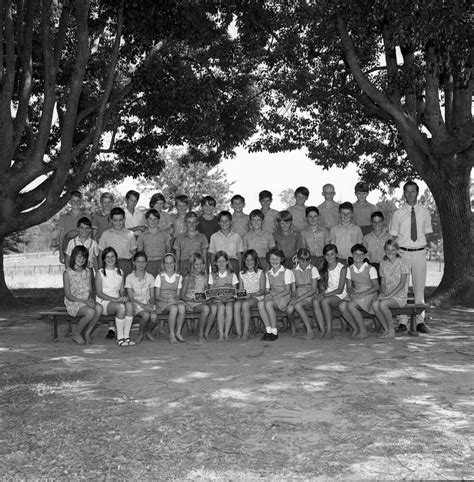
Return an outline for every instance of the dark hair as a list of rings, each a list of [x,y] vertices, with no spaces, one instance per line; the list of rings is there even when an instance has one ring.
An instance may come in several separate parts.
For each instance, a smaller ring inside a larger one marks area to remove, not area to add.
[[[76,259],[79,254],[82,254],[85,259],[84,266],[86,269],[88,265],[89,252],[88,250],[85,246],[81,245],[79,245],[74,247],[71,253],[70,259],[69,262],[69,267],[74,270],[75,269],[75,265]]]
[[[293,217],[290,211],[284,210],[282,211],[280,211],[277,216],[277,220],[278,222],[283,221],[288,221],[292,222],[293,221]]]
[[[120,215],[125,218],[125,211],[120,207],[116,207],[112,208],[109,215],[110,219],[112,219],[114,215]]]
[[[150,200],[149,205],[150,208],[153,208],[158,201],[166,202],[165,197],[160,193],[157,193],[153,194]]]
[[[217,261],[220,257],[224,257],[227,262],[227,270],[229,273],[233,273],[232,268],[229,262],[229,258],[228,253],[222,250],[218,250],[214,255],[212,259],[212,271],[215,275],[218,272]]]
[[[146,251],[138,251],[133,255],[132,260],[132,261],[134,264],[139,257],[144,257],[147,262],[148,260],[147,256],[145,252]]]
[[[126,197],[126,201],[127,200],[132,196],[136,197],[137,201],[139,200],[140,196],[140,195],[137,191],[133,190],[129,190],[126,194],[125,199]]]
[[[376,211],[371,214],[371,220],[376,217],[380,217],[382,220],[383,222],[384,218],[384,214],[380,211]]]
[[[188,207],[189,205],[189,198],[187,195],[181,194],[182,195],[177,195],[175,198],[175,203],[180,202],[186,204]]]
[[[297,251],[296,256],[297,259],[306,259],[310,261],[311,259],[311,253],[308,249],[303,247],[304,248],[301,248]]]
[[[79,228],[81,224],[87,225],[90,228],[92,228],[92,224],[90,219],[86,217],[82,217],[78,220],[77,225],[78,229]]]
[[[113,203],[114,199],[114,196],[109,192],[103,192],[100,197],[100,201],[102,201],[104,199],[108,199],[112,201]]]
[[[306,197],[309,197],[309,192],[308,188],[304,187],[305,186],[299,186],[295,191],[295,196],[298,194],[300,194]]]
[[[232,216],[230,212],[225,210],[223,211],[221,211],[218,215],[218,222],[220,222],[223,216],[224,217],[228,217],[232,222]]]
[[[339,205],[339,214],[343,209],[346,210],[351,210],[349,211],[353,212],[353,207],[352,203],[348,202],[343,202],[343,203]]]
[[[367,248],[362,244],[358,243],[354,245],[353,245],[351,249],[351,252],[352,254],[356,252],[356,251],[360,251],[364,253],[365,256],[368,252]],[[351,266],[354,262],[353,257],[351,256],[349,257],[348,258],[348,266]],[[363,262],[369,262],[369,260],[368,258],[364,258]]]
[[[419,193],[419,187],[417,183],[411,180],[410,180],[404,184],[403,190],[404,192],[406,188],[411,186],[415,186],[417,190],[417,193]]]
[[[319,216],[320,214],[319,209],[317,207],[313,206],[310,206],[305,209],[305,214],[307,217],[309,213],[314,212]]]
[[[215,198],[211,196],[204,196],[201,200],[200,205],[203,206],[207,203],[208,204],[211,206],[215,207],[217,203]]]
[[[257,253],[254,249],[249,249],[244,252],[242,257],[243,259],[243,266],[242,273],[246,273],[249,271],[246,265],[245,261],[248,256],[251,256],[254,261],[254,271],[257,272],[259,271],[257,270],[262,268],[261,265],[260,260]]]
[[[185,221],[192,218],[199,220],[199,218],[197,214],[193,211],[188,211],[185,215],[184,217]]]
[[[245,199],[242,195],[236,194],[238,195],[234,195],[231,199],[231,204],[235,201],[243,201],[241,202],[245,203]]]
[[[262,190],[259,194],[259,200],[262,200],[268,198],[272,200],[273,198],[272,193],[270,191],[266,190]]]
[[[106,277],[105,260],[106,256],[110,253],[114,253],[116,260],[115,267],[116,265],[116,270],[119,275],[123,275],[119,267],[118,262],[118,256],[116,251],[113,247],[109,246],[103,250],[103,251],[101,255],[102,265],[103,263],[102,274]]]
[[[70,194],[70,198],[75,197],[82,199],[83,199],[83,196],[81,192],[77,190],[73,190]]]
[[[326,259],[324,259],[319,269],[319,271],[321,278],[322,283],[327,287],[328,279],[328,274],[329,268],[328,263]],[[323,256],[327,256],[325,255],[330,251],[334,250],[336,255],[336,261],[338,252],[337,246],[335,244],[329,243],[331,244],[326,244],[323,249]]]
[[[281,265],[284,265],[286,258],[284,253],[283,250],[280,249],[276,247],[273,247],[267,252],[266,257],[267,262],[270,263],[270,256],[272,255],[277,256],[279,257],[281,261],[280,262]]]
[[[145,214],[145,218],[147,221],[151,214],[152,215],[159,219],[161,218],[159,211],[153,208],[149,209],[148,209]]]
[[[364,192],[368,193],[369,191],[369,187],[367,183],[362,181],[356,183],[354,190],[355,190],[355,193],[360,192]]]
[[[255,209],[250,212],[249,217],[250,220],[255,217],[257,217],[261,219],[263,221],[265,217],[264,213],[259,209]]]

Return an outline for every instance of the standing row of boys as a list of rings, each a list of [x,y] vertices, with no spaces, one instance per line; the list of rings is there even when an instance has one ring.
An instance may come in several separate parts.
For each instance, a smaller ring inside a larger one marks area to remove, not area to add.
[[[164,211],[165,200],[162,194],[153,195],[145,215],[135,208],[140,195],[135,191],[127,192],[125,209],[113,206],[113,197],[105,192],[100,199],[101,209],[90,218],[81,208],[81,194],[75,191],[71,199],[72,211],[60,218],[60,256],[67,266],[64,276],[65,302],[70,315],[82,317],[73,341],[81,344],[90,342],[91,333],[102,313],[116,316],[115,325],[111,324],[107,337],[116,337],[120,346],[134,345],[129,335],[133,317],[140,314],[141,323],[138,341],[154,338],[157,313],[169,312],[170,342],[184,341],[181,334],[186,311],[200,311],[199,340],[205,342],[216,319],[220,340],[227,340],[233,320],[238,338],[248,338],[251,307],[257,307],[266,329],[264,340],[273,341],[277,336],[275,308],[288,312],[290,321],[295,311],[299,314],[307,330],[307,339],[314,336],[305,308],[311,305],[322,337],[332,337],[331,307],[338,306],[357,339],[367,337],[360,310],[375,312],[384,331],[383,336],[393,336],[394,329],[389,308],[405,305],[410,269],[413,275],[416,302],[423,302],[424,281],[415,286],[423,274],[413,263],[403,261],[407,255],[418,262],[426,241],[425,234],[431,232],[429,213],[416,202],[419,187],[411,181],[404,188],[407,205],[412,207],[408,221],[403,212],[393,217],[389,233],[383,226],[383,214],[367,201],[368,188],[365,183],[357,183],[355,190],[358,199],[356,203],[345,202],[339,205],[333,201],[335,190],[330,183],[323,187],[324,202],[319,206],[306,206],[309,190],[300,186],[295,192],[295,205],[281,212],[271,209],[272,193],[263,190],[259,196],[261,208],[244,215],[245,199],[237,194],[230,202],[235,213],[224,211],[214,216],[216,201],[208,195],[201,200],[201,216],[189,210],[187,196],[176,196],[177,214],[173,216]],[[197,302],[194,295],[209,287],[238,287],[247,291],[246,299]],[[406,230],[413,229],[414,205],[418,212],[418,238]],[[96,301],[91,299],[95,272]],[[421,318],[418,325],[419,331],[427,332]],[[392,237],[400,242],[402,258]],[[378,296],[380,274],[383,288]],[[348,258],[353,258],[353,264],[347,269]],[[399,330],[407,327],[402,319]],[[414,248],[413,243],[424,246]]]

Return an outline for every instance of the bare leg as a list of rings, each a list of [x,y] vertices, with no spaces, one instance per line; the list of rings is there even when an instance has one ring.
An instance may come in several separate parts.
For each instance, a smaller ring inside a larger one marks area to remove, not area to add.
[[[295,310],[299,315],[304,324],[307,331],[307,333],[304,337],[304,339],[309,340],[314,338],[314,334],[310,321],[303,304],[301,303],[296,303],[295,308]]]
[[[177,307],[178,313],[177,317],[176,330],[176,336],[177,340],[181,342],[185,342],[186,340],[182,337],[181,333],[185,318],[185,310],[186,310],[185,306],[182,302],[178,302]]]
[[[225,304],[225,308],[224,329],[224,340],[227,340],[229,336],[230,329],[232,324],[233,316],[233,302],[228,302],[226,303]]]
[[[139,333],[136,342],[138,344],[142,342],[144,338],[147,331],[148,326],[150,318],[150,313],[144,310],[140,312]]]
[[[362,339],[367,338],[368,336],[363,319],[362,315],[360,311],[356,302],[354,301],[348,301],[348,310],[357,326],[358,332],[353,334],[353,338]]]
[[[95,303],[94,314],[94,315],[91,321],[86,329],[84,333],[84,337],[86,344],[91,344],[91,337],[92,333],[96,327],[99,320],[102,315],[103,309],[102,305],[99,303]]]
[[[349,325],[353,331],[352,335],[353,337],[357,336],[359,332],[358,327],[356,322],[352,317],[352,315],[348,308],[348,306],[350,302],[346,301],[342,301],[340,305],[339,304],[339,309],[344,319]]]
[[[244,301],[239,300],[234,303],[234,319],[236,334],[236,340],[239,340],[242,336],[242,318],[243,308],[245,301]]]
[[[155,329],[157,325],[157,315],[155,312],[151,312],[153,313],[150,313],[150,321],[148,325],[148,329],[145,333],[145,336],[149,341],[156,342],[156,338],[152,334]]]
[[[225,321],[225,304],[221,302],[218,302],[217,307],[217,318],[218,336],[218,341],[222,341],[221,342],[225,341],[224,329]]]
[[[320,303],[316,298],[313,301],[312,305],[313,307],[313,311],[318,327],[320,331],[320,339],[324,338],[327,334],[329,334],[325,329],[324,319],[323,314]]]
[[[171,305],[169,308],[169,316],[168,320],[169,328],[169,342],[172,344],[177,343],[178,341],[176,337],[176,320],[178,312],[178,308],[177,305]]]
[[[200,304],[202,305],[198,305],[195,309],[198,311],[200,311],[200,315],[198,329],[198,343],[205,343],[206,339],[204,335],[204,331],[206,326],[206,322],[207,322],[209,316],[210,310],[209,306],[205,304]]]

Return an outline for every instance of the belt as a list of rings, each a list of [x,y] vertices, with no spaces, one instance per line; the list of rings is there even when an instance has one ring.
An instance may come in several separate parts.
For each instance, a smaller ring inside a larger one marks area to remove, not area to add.
[[[400,247],[401,250],[409,252],[413,252],[425,250],[426,246],[419,248],[410,248]]]

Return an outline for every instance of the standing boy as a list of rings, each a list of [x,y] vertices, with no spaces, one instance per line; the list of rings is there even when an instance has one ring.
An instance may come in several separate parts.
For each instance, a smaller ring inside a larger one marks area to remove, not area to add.
[[[179,195],[175,197],[175,205],[177,212],[175,215],[172,215],[172,223],[173,221],[172,230],[172,235],[175,239],[177,236],[186,232],[186,226],[185,217],[189,210],[189,199],[187,195]]]
[[[393,239],[396,239],[400,247],[400,253],[410,268],[412,279],[413,290],[416,304],[424,304],[424,291],[426,280],[427,267],[426,256],[426,235],[432,233],[431,218],[430,214],[427,208],[417,203],[417,199],[419,192],[418,185],[412,181],[408,181],[404,186],[404,195],[406,202],[404,205],[395,211],[390,223],[389,232]],[[428,333],[429,331],[424,322],[424,312],[417,316],[417,331],[424,333]],[[397,331],[402,332],[407,331],[407,321],[406,317],[401,317]]]
[[[325,200],[323,203],[318,206],[318,208],[320,215],[320,222],[321,226],[330,229],[339,223],[339,204],[333,201],[336,191],[332,184],[325,184],[323,187],[322,194]]]
[[[252,249],[256,251],[262,267],[265,271],[270,267],[266,259],[266,256],[270,249],[276,246],[275,240],[273,234],[263,230],[264,216],[263,211],[256,209],[250,213],[250,218],[251,230],[249,231],[243,236],[244,250]]]
[[[104,192],[100,197],[100,208],[93,214],[92,219],[93,239],[98,241],[104,231],[111,228],[112,226],[110,218],[110,212],[113,206],[114,202],[114,198],[112,194],[108,192]]]
[[[198,231],[205,235],[209,242],[212,235],[219,231],[219,223],[218,218],[214,215],[214,211],[216,206],[216,200],[211,196],[204,196],[201,201],[201,207],[202,213],[198,220]]]
[[[330,234],[331,242],[337,246],[339,259],[342,263],[347,264],[347,260],[351,254],[351,248],[356,244],[361,244],[363,240],[363,237],[361,229],[353,223],[353,205],[349,202],[344,202],[339,207],[340,223],[330,229]]]
[[[137,246],[134,233],[133,232],[125,228],[125,213],[123,209],[119,207],[114,207],[110,213],[112,227],[103,233],[99,241],[99,256],[105,248],[109,246],[113,247],[117,253],[119,267],[122,271],[126,280],[126,276],[132,272],[132,266],[131,259],[137,250]]]
[[[166,231],[171,235],[172,231],[173,220],[170,214],[164,211],[166,203],[165,197],[160,193],[156,193],[150,198],[149,208],[157,210],[160,216],[159,221],[159,230]]]
[[[232,219],[232,230],[238,233],[243,237],[249,230],[249,215],[242,212],[245,206],[245,199],[243,196],[236,194],[231,199],[231,206],[233,210]]]
[[[241,256],[243,252],[243,242],[241,236],[231,230],[232,220],[232,216],[230,212],[226,211],[221,211],[218,216],[218,219],[220,230],[211,236],[209,248],[209,266],[211,263],[212,255],[219,251],[225,251],[229,258],[230,267],[236,274],[240,272]]]
[[[387,229],[384,225],[384,217],[383,213],[379,211],[375,211],[371,216],[372,230],[363,237],[363,244],[367,249],[370,263],[376,268],[379,274],[379,270],[380,264],[385,254],[385,250],[384,247],[387,240],[391,237]]]
[[[304,247],[310,251],[311,255],[311,264],[319,269],[324,260],[323,251],[325,245],[329,243],[330,235],[328,229],[320,226],[320,217],[318,208],[314,206],[310,206],[306,208],[306,218],[308,223],[308,227],[300,232],[303,242]]]
[[[264,190],[259,193],[259,202],[261,206],[261,210],[265,216],[263,229],[270,233],[274,233],[277,223],[278,211],[270,207],[272,202],[272,194],[269,190]]]
[[[358,200],[353,204],[354,214],[354,224],[358,225],[361,229],[364,236],[371,231],[372,226],[371,221],[371,214],[377,211],[377,207],[367,201],[367,197],[369,192],[368,184],[364,182],[358,182],[355,186],[355,194]]]
[[[309,190],[303,186],[299,186],[295,191],[295,204],[287,209],[293,215],[293,225],[295,230],[300,231],[307,228],[308,224],[306,218],[306,207],[305,203],[309,196]]]

